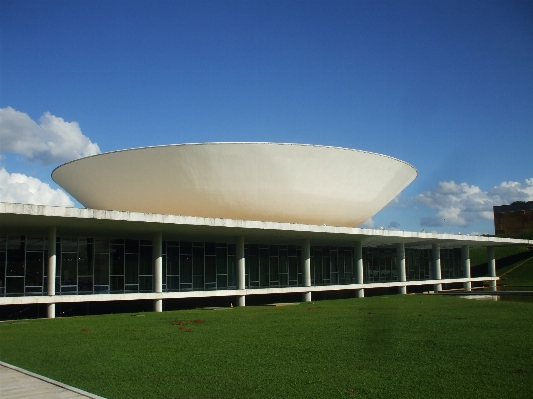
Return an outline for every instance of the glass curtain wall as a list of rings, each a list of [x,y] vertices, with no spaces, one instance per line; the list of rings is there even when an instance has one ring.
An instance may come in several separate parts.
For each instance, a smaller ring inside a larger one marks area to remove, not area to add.
[[[432,249],[425,249],[405,248],[406,271],[406,275],[407,281],[426,280],[430,278],[430,274],[432,258]]]
[[[131,239],[105,239],[81,237],[58,237],[56,244],[57,263],[56,290],[57,295],[112,293],[153,292],[153,276],[152,241]],[[235,244],[211,242],[162,241],[163,271],[163,292],[236,289],[236,263]],[[44,236],[0,235],[0,295],[45,295],[47,286],[47,240]],[[245,285],[247,289],[274,287],[302,286],[301,247],[294,245],[279,245],[245,244]],[[353,284],[354,280],[353,247],[311,246],[311,280],[314,285]],[[363,247],[364,282],[378,282],[397,281],[396,248],[383,248]],[[406,248],[406,273],[408,281],[430,279],[431,249]],[[461,249],[441,249],[441,269],[443,278],[462,278]]]
[[[397,281],[398,278],[397,273],[396,249],[383,248],[365,247],[363,250],[364,282],[372,283],[373,282],[388,282]]]
[[[258,288],[294,286],[301,285],[302,278],[300,257],[301,255],[301,248],[294,245],[271,245],[247,244],[245,247],[245,286],[249,289]]]
[[[311,247],[311,279],[312,285],[352,284],[354,276],[353,269],[353,249],[349,247],[317,246]]]
[[[463,277],[463,274],[461,264],[461,249],[457,248],[451,249],[441,249],[440,253],[441,265],[441,276],[444,280],[444,278],[459,278]]]

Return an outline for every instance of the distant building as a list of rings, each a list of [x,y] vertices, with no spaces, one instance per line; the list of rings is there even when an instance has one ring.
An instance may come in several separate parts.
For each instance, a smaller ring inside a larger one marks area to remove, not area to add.
[[[494,213],[495,234],[516,237],[522,236],[528,233],[533,233],[533,201],[524,202],[518,201],[509,205],[495,206],[493,207]]]

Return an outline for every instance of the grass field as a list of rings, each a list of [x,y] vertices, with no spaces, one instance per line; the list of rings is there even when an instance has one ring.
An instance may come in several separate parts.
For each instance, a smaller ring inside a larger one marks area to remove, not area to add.
[[[528,251],[527,247],[523,246],[510,246],[506,247],[494,247],[494,256],[496,260],[501,259],[508,257]],[[471,264],[472,267],[482,264],[487,262],[487,249],[484,247],[472,247],[469,252]]]
[[[499,270],[497,274],[501,277],[500,283],[509,288],[515,287],[518,290],[533,290],[533,258],[529,258],[506,267]]]
[[[251,307],[222,310],[194,310],[154,313],[109,315],[0,323],[0,359],[27,369],[109,398],[316,398],[358,397],[385,398],[426,397],[439,398],[522,398],[531,397],[533,382],[533,303],[479,301],[428,295],[409,295],[315,302],[283,307]]]

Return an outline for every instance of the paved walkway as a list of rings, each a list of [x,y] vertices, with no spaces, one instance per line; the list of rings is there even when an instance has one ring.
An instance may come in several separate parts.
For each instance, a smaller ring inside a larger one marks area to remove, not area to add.
[[[85,399],[89,398],[96,399],[105,399],[101,397],[61,383],[0,361],[0,398],[21,399],[81,399]]]

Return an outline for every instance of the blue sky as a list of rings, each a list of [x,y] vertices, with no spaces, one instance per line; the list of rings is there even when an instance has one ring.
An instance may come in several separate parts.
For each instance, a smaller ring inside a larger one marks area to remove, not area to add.
[[[116,1],[0,1],[0,200],[65,204],[69,201],[49,177],[54,167],[75,157],[127,148],[175,143],[222,141],[262,141],[306,143],[346,147],[386,154],[409,162],[419,170],[418,178],[393,202],[369,221],[368,226],[417,231],[493,233],[492,206],[519,200],[533,200],[533,3],[529,1]]]

